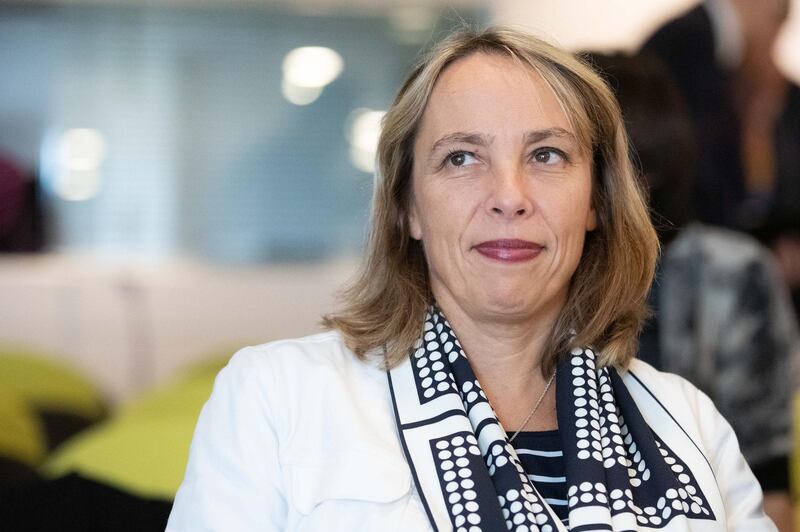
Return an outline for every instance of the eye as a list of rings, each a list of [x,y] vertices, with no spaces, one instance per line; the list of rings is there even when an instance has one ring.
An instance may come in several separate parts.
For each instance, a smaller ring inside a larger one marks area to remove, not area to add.
[[[461,167],[466,166],[475,162],[475,156],[473,153],[464,151],[453,151],[447,155],[445,162],[455,167]]]
[[[566,154],[562,151],[555,148],[541,148],[534,151],[533,158],[535,162],[546,165],[557,165],[567,161]]]

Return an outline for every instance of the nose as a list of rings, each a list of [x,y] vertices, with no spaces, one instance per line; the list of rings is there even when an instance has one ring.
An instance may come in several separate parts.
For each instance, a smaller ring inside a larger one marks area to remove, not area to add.
[[[492,179],[492,189],[487,205],[492,215],[507,218],[517,218],[529,215],[532,211],[532,205],[527,193],[525,179],[520,170],[512,169],[496,173]]]

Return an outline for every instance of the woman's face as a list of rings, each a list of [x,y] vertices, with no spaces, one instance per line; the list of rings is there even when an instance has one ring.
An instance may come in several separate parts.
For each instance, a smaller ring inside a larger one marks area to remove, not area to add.
[[[472,317],[485,320],[526,321],[555,316],[563,307],[571,278],[581,257],[586,231],[595,229],[596,219],[591,202],[592,183],[590,157],[580,144],[552,90],[536,72],[507,57],[476,53],[450,64],[436,82],[415,140],[412,191],[409,219],[411,237],[422,241],[428,263],[433,294],[447,313],[455,306]]]

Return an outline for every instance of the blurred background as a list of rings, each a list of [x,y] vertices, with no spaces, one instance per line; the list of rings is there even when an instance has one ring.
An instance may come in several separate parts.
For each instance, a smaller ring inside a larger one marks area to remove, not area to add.
[[[320,315],[333,308],[336,289],[355,271],[366,234],[376,146],[382,114],[422,50],[452,29],[464,25],[511,24],[575,51],[636,53],[662,26],[698,7],[698,0],[525,0],[413,2],[389,0],[64,0],[0,2],[0,466],[0,493],[11,493],[0,514],[24,507],[33,489],[68,529],[162,529],[170,501],[181,480],[194,421],[220,367],[241,346],[318,332]],[[744,167],[727,203],[712,204],[701,195],[696,213],[701,221],[748,233],[772,251],[797,302],[799,204],[791,202],[800,180],[800,125],[785,143],[789,161],[784,166],[758,133],[759,123],[772,128],[784,106],[786,88],[800,83],[800,1],[792,0],[764,46],[779,80],[748,100],[750,143],[742,141]],[[113,499],[131,510],[94,516],[93,525],[80,525],[83,509]]]

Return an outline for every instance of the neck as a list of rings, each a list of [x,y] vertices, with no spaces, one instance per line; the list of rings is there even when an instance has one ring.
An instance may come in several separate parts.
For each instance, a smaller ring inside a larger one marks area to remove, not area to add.
[[[434,296],[456,335],[487,398],[502,425],[510,434],[518,430],[551,430],[557,427],[555,392],[556,386],[552,386],[543,397],[547,379],[543,376],[541,365],[546,344],[566,300],[566,293],[533,312],[503,309],[492,312],[461,305],[448,291],[434,287]],[[543,399],[535,415],[525,422],[540,395]]]
[[[462,308],[446,294],[437,295],[437,302],[456,334],[462,347],[469,358],[470,364],[487,395],[492,396],[508,395],[512,397],[525,398],[532,392],[539,393],[547,381],[540,370],[545,347],[562,307],[562,302],[527,319],[511,319],[503,317],[478,316]]]

